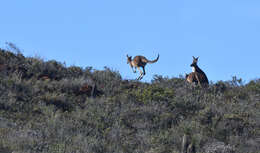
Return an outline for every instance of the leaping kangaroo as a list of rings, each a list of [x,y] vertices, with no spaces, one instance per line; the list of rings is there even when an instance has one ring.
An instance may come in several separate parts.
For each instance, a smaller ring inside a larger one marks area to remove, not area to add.
[[[130,65],[134,73],[136,73],[136,68],[140,71],[140,75],[137,79],[137,80],[141,80],[146,73],[145,72],[145,67],[147,63],[153,63],[157,62],[159,58],[159,53],[158,56],[155,60],[148,60],[146,57],[142,56],[138,55],[140,56],[135,56],[132,60],[132,56],[128,56],[127,54],[127,64],[131,64]],[[143,71],[139,68],[142,67]]]
[[[186,77],[186,79],[189,83],[193,83],[194,82],[196,84],[200,84],[198,85],[202,87],[203,86],[205,86],[203,87],[208,86],[209,82],[208,83],[208,79],[205,73],[199,68],[197,64],[198,60],[199,57],[195,58],[193,55],[193,61],[191,65],[190,66],[192,67],[192,71],[194,71],[189,74],[186,74],[185,79]]]

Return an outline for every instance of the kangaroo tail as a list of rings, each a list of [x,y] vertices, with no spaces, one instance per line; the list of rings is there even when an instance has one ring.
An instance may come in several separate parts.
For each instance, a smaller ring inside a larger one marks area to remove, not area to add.
[[[157,62],[159,58],[159,53],[157,57],[155,60],[150,60],[152,61],[148,60],[146,61],[149,63],[153,63]]]

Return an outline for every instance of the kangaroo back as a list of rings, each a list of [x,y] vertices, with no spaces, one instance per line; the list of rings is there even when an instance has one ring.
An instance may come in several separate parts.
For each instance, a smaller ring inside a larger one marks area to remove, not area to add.
[[[205,84],[208,85],[209,84],[208,79],[204,72],[202,73],[197,73],[198,78],[201,84]]]

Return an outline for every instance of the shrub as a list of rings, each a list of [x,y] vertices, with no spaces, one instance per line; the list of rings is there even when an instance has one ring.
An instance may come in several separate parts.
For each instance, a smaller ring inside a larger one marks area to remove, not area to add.
[[[209,84],[209,88],[205,89],[187,84],[183,76],[171,78],[155,75],[151,83],[146,83],[123,79],[118,71],[112,70],[106,67],[102,70],[96,70],[91,67],[82,68],[75,66],[68,67],[64,64],[53,60],[47,61],[33,57],[25,57],[18,51],[13,52],[0,49],[0,152],[34,152],[81,152],[94,153],[131,152],[149,153],[158,152],[162,153],[171,152],[180,152],[183,134],[189,134],[197,152],[220,152],[224,150],[232,152],[234,148],[237,153],[251,152],[256,153],[260,150],[259,145],[260,124],[259,79],[253,80],[246,84],[240,79],[233,77],[231,81],[221,81]],[[95,95],[90,94],[90,89],[95,87]],[[14,46],[14,51],[18,48]]]

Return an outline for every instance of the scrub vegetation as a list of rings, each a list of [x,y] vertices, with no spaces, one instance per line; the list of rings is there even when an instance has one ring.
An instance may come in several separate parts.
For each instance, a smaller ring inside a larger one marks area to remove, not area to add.
[[[149,83],[123,79],[119,73],[106,67],[102,70],[96,70],[91,67],[84,68],[75,66],[68,67],[64,64],[53,60],[47,61],[37,57],[24,57],[17,48],[8,50],[0,49],[0,152],[10,153],[14,152],[25,153],[34,153],[38,152],[49,153],[180,153],[182,149],[182,140],[184,135],[188,136],[197,153],[259,153],[260,147],[260,79],[256,79],[246,83],[234,76],[230,81],[221,81],[214,83],[210,83],[207,89],[202,88],[187,83],[184,77],[169,78],[155,75],[153,80]]]

